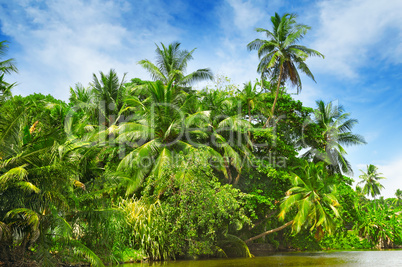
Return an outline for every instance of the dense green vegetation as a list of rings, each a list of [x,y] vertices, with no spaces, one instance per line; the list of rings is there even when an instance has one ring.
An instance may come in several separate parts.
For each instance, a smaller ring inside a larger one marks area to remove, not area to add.
[[[353,180],[347,176],[353,171],[346,157],[347,146],[365,144],[365,138],[351,131],[357,122],[340,106],[317,100],[317,108],[306,107],[288,93],[285,82],[289,80],[301,90],[299,70],[314,78],[304,61],[310,56],[322,56],[319,52],[297,44],[310,28],[296,23],[294,15],[276,15],[272,19],[273,31],[258,29],[268,35],[269,40],[255,40],[248,45],[249,50],[257,49],[261,60],[257,70],[261,75],[261,81],[247,82],[241,87],[231,84],[228,77],[215,77],[216,84],[197,91],[191,87],[194,82],[213,79],[212,73],[207,67],[186,75],[186,67],[194,51],[181,50],[179,43],[157,46],[157,64],[144,59],[139,62],[151,75],[153,81],[119,78],[113,69],[106,73],[94,74],[92,83],[86,88],[79,84],[70,89],[69,103],[41,94],[14,97],[11,92],[15,84],[6,83],[6,74],[18,71],[12,58],[0,62],[0,256],[1,262],[49,266],[64,263],[90,262],[95,266],[135,259],[165,260],[179,258],[251,256],[248,246],[254,242],[270,244],[276,249],[341,249],[391,247],[402,244],[402,195],[399,189],[393,199],[378,198],[383,187],[378,180],[383,178],[375,166],[369,165],[360,177],[364,186],[353,188]],[[6,42],[0,43],[0,61],[5,56]]]

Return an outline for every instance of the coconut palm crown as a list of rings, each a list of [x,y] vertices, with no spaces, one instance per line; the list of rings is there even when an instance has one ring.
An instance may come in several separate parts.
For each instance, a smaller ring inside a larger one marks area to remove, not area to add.
[[[378,195],[380,195],[380,191],[385,187],[377,180],[385,179],[385,177],[381,177],[382,173],[378,173],[378,169],[379,168],[374,165],[370,164],[371,165],[367,165],[367,171],[359,170],[363,173],[358,177],[362,179],[358,184],[364,184],[363,191],[364,194],[368,196],[370,195],[374,198]]]
[[[155,64],[146,59],[139,61],[138,63],[151,74],[153,80],[161,80],[166,85],[172,81],[173,85],[188,86],[198,81],[211,80],[213,79],[213,75],[210,69],[208,68],[199,69],[185,76],[188,62],[194,57],[192,55],[195,49],[189,51],[180,49],[181,44],[177,42],[173,42],[166,47],[162,42],[160,47],[156,45],[157,62]]]
[[[321,100],[316,101],[317,107],[314,114],[314,123],[318,125],[321,129],[321,134],[323,138],[323,143],[318,146],[312,145],[311,149],[304,154],[303,157],[312,157],[314,161],[324,161],[329,164],[327,167],[331,173],[340,173],[353,174],[352,168],[349,162],[345,157],[347,153],[344,146],[366,144],[365,138],[360,135],[352,133],[351,131],[354,125],[358,123],[358,120],[350,118],[350,113],[345,113],[343,106],[339,105],[335,105],[331,102],[326,104]]]
[[[257,32],[265,33],[268,40],[256,39],[248,44],[247,47],[250,50],[257,50],[260,62],[256,71],[261,74],[261,79],[266,79],[277,80],[277,87],[275,99],[272,108],[272,115],[274,112],[280,88],[281,83],[289,80],[292,85],[297,87],[298,94],[302,89],[302,85],[298,70],[299,70],[315,81],[314,76],[305,62],[309,56],[318,56],[324,58],[322,54],[317,51],[298,44],[310,28],[309,26],[296,23],[296,14],[285,14],[281,16],[277,13],[271,17],[272,27],[272,31],[261,28],[256,29]]]

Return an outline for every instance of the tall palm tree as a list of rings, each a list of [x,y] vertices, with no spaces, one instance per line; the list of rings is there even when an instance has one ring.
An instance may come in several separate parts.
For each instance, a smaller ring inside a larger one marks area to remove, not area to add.
[[[321,100],[316,102],[318,106],[314,114],[314,123],[318,125],[321,129],[322,141],[321,143],[312,145],[313,147],[302,156],[307,157],[312,157],[316,161],[325,161],[329,164],[328,167],[331,172],[336,173],[345,173],[352,174],[353,171],[349,162],[345,157],[347,153],[343,146],[366,144],[365,138],[357,134],[353,134],[351,131],[353,127],[358,121],[355,119],[349,119],[350,113],[345,113],[344,108],[340,105],[333,105],[332,102],[326,104]]]
[[[194,57],[192,55],[195,49],[189,51],[180,49],[180,43],[176,42],[173,42],[166,47],[162,42],[161,47],[157,46],[156,50],[157,58],[156,64],[146,59],[137,62],[150,73],[153,80],[161,80],[166,85],[173,81],[173,85],[186,86],[198,81],[211,80],[213,79],[213,75],[209,68],[199,69],[187,75],[185,74],[188,62]]]
[[[378,168],[374,165],[370,164],[371,165],[367,165],[367,171],[365,172],[361,170],[360,170],[363,174],[358,177],[362,179],[358,184],[364,184],[363,191],[364,194],[368,196],[370,195],[374,198],[378,195],[380,195],[380,190],[384,188],[384,186],[380,184],[381,183],[377,180],[385,179],[385,177],[381,177],[382,173],[377,172]]]
[[[250,50],[258,50],[258,55],[261,60],[256,71],[261,74],[261,78],[264,79],[268,77],[272,80],[277,79],[277,87],[274,101],[272,106],[271,113],[273,116],[279,93],[281,84],[289,80],[292,85],[297,87],[297,92],[302,91],[302,85],[298,70],[299,70],[315,81],[314,77],[310,70],[305,62],[309,56],[318,56],[324,58],[322,54],[317,51],[298,44],[310,28],[309,26],[296,23],[296,14],[286,14],[281,16],[277,13],[271,17],[272,27],[272,31],[261,28],[256,29],[257,32],[265,33],[268,40],[256,39],[248,44],[247,47]],[[270,116],[266,124],[269,124]]]

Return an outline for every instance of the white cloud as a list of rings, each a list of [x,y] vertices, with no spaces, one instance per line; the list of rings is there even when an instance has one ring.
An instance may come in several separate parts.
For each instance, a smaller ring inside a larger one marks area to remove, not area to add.
[[[235,25],[241,30],[248,30],[253,27],[254,27],[257,22],[262,18],[264,17],[264,14],[258,6],[254,6],[252,1],[232,0],[228,0],[228,2],[233,9],[234,13],[234,15],[233,20]]]
[[[381,59],[396,63],[402,63],[402,35],[400,34],[402,30],[402,17],[399,12],[402,10],[402,1],[396,0],[379,1],[375,0],[327,1],[319,2],[317,11],[320,18],[318,22],[319,29],[315,32],[317,38],[310,46],[321,52],[326,56],[325,60],[311,59],[311,65],[324,72],[331,73],[348,78],[354,78],[358,77],[358,68],[366,66],[366,64],[377,65]]]
[[[10,81],[17,80],[19,85],[14,92],[26,95],[35,92],[50,93],[57,98],[67,99],[69,94],[68,88],[78,81],[85,85],[92,80],[92,73],[105,72],[111,68],[115,68],[121,78],[125,71],[130,71],[128,77],[137,77],[148,78],[146,72],[136,65],[137,61],[144,58],[152,58],[155,48],[153,44],[157,41],[175,40],[180,32],[168,23],[169,15],[162,12],[152,11],[150,4],[139,2],[132,6],[128,1],[102,1],[96,0],[88,1],[80,0],[62,1],[25,1],[19,0],[0,5],[0,21],[2,26],[1,31],[5,34],[12,37],[22,48],[22,52],[16,58],[20,73],[9,78]],[[152,25],[147,23],[152,19]]]
[[[227,0],[217,9],[218,18],[220,22],[221,32],[220,38],[214,41],[214,45],[210,47],[212,54],[208,59],[215,72],[226,76],[230,77],[233,83],[242,86],[244,82],[253,81],[261,76],[257,72],[257,68],[259,61],[256,51],[247,51],[247,44],[257,38],[263,38],[262,33],[257,33],[254,29],[258,27],[267,28],[271,28],[270,16],[274,15],[274,11],[284,4],[283,1],[274,0],[272,1],[256,0],[252,1],[232,0]]]
[[[309,107],[316,108],[316,100],[322,99],[322,91],[316,84],[309,82],[306,77],[303,81],[306,81],[301,92],[299,94],[293,95],[293,99],[300,100],[303,104],[303,106]],[[287,92],[292,93],[296,93],[296,90],[293,88],[288,88],[291,89]],[[329,100],[325,99],[323,100],[326,102],[332,101],[332,99]]]
[[[12,37],[22,49],[21,54],[9,56],[16,58],[21,73],[8,81],[18,81],[20,85],[14,91],[27,94],[37,91],[53,94],[57,97],[65,99],[68,94],[68,88],[78,81],[86,85],[99,70],[106,71],[111,68],[115,68],[121,77],[123,72],[129,72],[128,77],[149,78],[148,74],[135,63],[139,60],[146,58],[154,60],[154,43],[179,40],[184,31],[172,26],[175,20],[174,16],[180,16],[179,10],[172,13],[171,7],[161,1],[129,1],[77,0],[65,1],[61,0],[49,1],[21,0],[10,1],[0,0],[0,20],[3,33]],[[387,1],[385,5],[371,1],[362,1],[354,0],[349,2],[325,1],[319,3],[316,11],[320,16],[320,27],[317,32],[309,33],[308,37],[317,36],[316,41],[309,46],[325,54],[327,59],[308,60],[313,73],[324,71],[355,78],[357,68],[367,63],[370,59],[373,45],[379,46],[387,29],[392,27],[396,30],[401,27],[402,18],[396,10],[401,10],[397,1]],[[268,28],[272,26],[268,18],[283,5],[284,1],[250,1],[228,0],[213,11],[220,23],[220,28],[210,33],[203,33],[209,41],[199,48],[209,51],[202,53],[198,49],[195,55],[194,68],[209,67],[216,73],[222,73],[229,76],[236,83],[241,84],[258,76],[256,69],[259,60],[255,51],[248,52],[246,48],[247,43],[263,36],[252,29],[256,27]],[[392,48],[374,50],[383,58],[395,62],[402,61],[402,42],[386,42]],[[313,104],[321,92],[303,76],[304,89],[299,98]],[[164,12],[157,11],[154,6],[160,6]],[[394,38],[401,38],[399,31]],[[213,39],[209,40],[209,36],[217,36]]]
[[[385,188],[382,192],[382,194],[385,198],[394,197],[395,191],[398,189],[402,189],[402,157],[401,157],[389,163],[381,165],[382,164],[376,165],[379,169],[378,171],[383,174],[383,176],[387,178],[385,180],[381,180],[381,182]]]
[[[256,54],[246,50],[246,43],[240,42],[235,42],[229,37],[222,40],[220,47],[216,49],[216,60],[215,62],[216,72],[230,77],[233,81],[235,83],[240,85],[248,81],[253,81],[259,76],[257,73],[258,58]]]

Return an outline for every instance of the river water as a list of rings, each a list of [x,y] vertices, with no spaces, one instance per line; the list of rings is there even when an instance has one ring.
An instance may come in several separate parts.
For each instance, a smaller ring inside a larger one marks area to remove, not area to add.
[[[383,250],[381,251],[341,251],[319,252],[276,253],[269,256],[261,256],[252,258],[203,260],[189,261],[178,261],[162,262],[146,263],[126,264],[121,266],[128,267],[146,267],[150,266],[187,267],[244,267],[267,266],[366,266],[364,267],[378,266],[382,267],[389,266],[395,267],[400,266],[402,267],[402,250]]]

